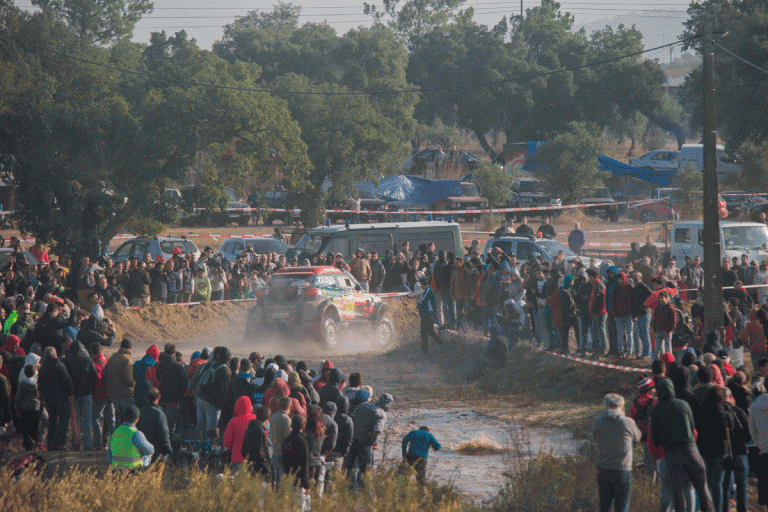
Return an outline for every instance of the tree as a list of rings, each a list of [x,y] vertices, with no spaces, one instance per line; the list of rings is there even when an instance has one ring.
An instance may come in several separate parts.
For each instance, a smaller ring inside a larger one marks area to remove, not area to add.
[[[15,81],[0,97],[0,158],[3,179],[16,186],[19,229],[53,245],[53,253],[77,255],[98,252],[136,213],[147,212],[167,181],[182,181],[188,168],[202,151],[208,154],[218,170],[224,168],[236,157],[238,167],[263,180],[272,179],[274,155],[279,154],[280,172],[298,188],[305,186],[310,166],[297,124],[292,120],[285,103],[266,94],[234,89],[256,88],[259,70],[246,63],[229,64],[208,52],[202,52],[181,33],[169,38],[159,33],[147,48],[123,40],[110,48],[83,45],[67,27],[42,13],[27,15],[15,13],[4,18],[10,38],[2,38],[0,69]],[[139,71],[140,75],[121,73],[114,68]],[[215,86],[192,85],[207,83]]]
[[[600,130],[584,123],[572,122],[563,133],[557,135],[547,144],[540,146],[538,154],[530,159],[530,163],[534,167],[536,175],[543,182],[545,191],[555,196],[562,197],[566,203],[577,197],[580,189],[586,186],[595,186],[602,182],[602,174],[597,168],[597,158],[602,152],[602,140]]]
[[[740,185],[747,190],[752,190],[761,191],[768,190],[768,142],[764,142],[757,144],[750,142],[746,142],[740,147],[739,152],[744,168],[740,181]]]
[[[408,0],[400,6],[399,0],[383,0],[383,6],[381,10],[374,4],[364,3],[364,13],[373,17],[377,24],[381,24],[385,16],[389,18],[386,25],[402,43],[408,44],[435,29],[446,26],[450,21],[456,18],[458,9],[464,4],[464,0]],[[474,10],[470,6],[469,15],[470,19]]]
[[[673,186],[678,189],[672,192],[672,197],[677,205],[677,211],[681,218],[686,219],[700,219],[702,215],[702,197],[701,192],[703,189],[703,173],[699,171],[691,164],[687,164],[684,168],[679,170],[673,181]]]
[[[768,108],[768,81],[764,72],[754,68],[717,48],[715,52],[715,80],[717,123],[719,133],[728,149],[735,150],[747,140],[758,144],[762,143],[768,135],[768,118],[764,115]],[[744,0],[733,2],[722,0],[711,0],[703,3],[691,3],[688,10],[689,18],[685,23],[686,29],[680,38],[692,38],[703,35],[709,26],[715,35],[715,43],[731,52],[764,69],[768,66],[768,49],[764,43],[768,27],[768,9],[763,0]],[[703,126],[702,67],[690,74],[685,83],[685,98],[687,106],[693,113],[693,123],[697,126]],[[698,38],[685,41],[683,49],[694,48],[701,52],[704,39]]]
[[[482,197],[487,198],[491,206],[505,205],[511,194],[511,177],[507,174],[503,168],[489,162],[482,162],[474,174],[473,179]]]
[[[92,43],[101,44],[108,44],[123,38],[130,38],[135,25],[140,19],[142,15],[152,11],[153,3],[149,0],[32,0],[32,4],[38,7],[43,11],[66,23],[75,33],[79,39]]]

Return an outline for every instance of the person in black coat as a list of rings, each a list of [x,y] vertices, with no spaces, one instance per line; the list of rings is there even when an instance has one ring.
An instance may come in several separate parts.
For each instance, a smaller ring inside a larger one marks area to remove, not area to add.
[[[242,445],[241,452],[242,456],[249,462],[249,467],[252,473],[262,475],[265,480],[271,483],[272,469],[271,454],[271,448],[268,434],[266,429],[269,419],[269,410],[266,406],[261,406],[256,409],[256,419],[249,422]]]
[[[322,409],[326,403],[331,402],[335,403],[342,394],[339,388],[341,381],[341,371],[337,368],[332,368],[329,373],[328,382],[320,389],[319,396],[319,405]]]
[[[251,369],[252,365],[249,359],[244,358],[239,361],[239,372],[233,376],[229,383],[227,390],[227,397],[222,408],[220,423],[226,426],[231,418],[233,417],[235,404],[240,396],[247,396],[250,400],[252,405],[255,405],[254,400],[254,395],[257,391],[258,387],[251,379]]]
[[[176,361],[176,346],[171,343],[167,343],[159,357],[155,367],[160,399],[159,403],[166,416],[170,435],[174,434],[178,426],[180,418],[180,404],[188,388],[188,380],[187,373],[183,366]]]
[[[66,442],[67,422],[69,420],[71,409],[70,399],[73,395],[74,390],[72,381],[64,364],[58,360],[55,347],[46,347],[38,374],[38,384],[45,407],[49,417],[47,432],[49,451],[62,451]]]
[[[84,347],[89,347],[95,342],[104,347],[111,347],[115,339],[115,331],[109,320],[105,318],[100,321],[93,316],[91,316],[83,321],[81,325],[76,338]]]
[[[63,350],[64,336],[59,331],[74,324],[76,320],[76,315],[70,311],[70,307],[75,308],[72,304],[65,305],[61,299],[54,298],[54,302],[49,304],[43,316],[37,323],[34,330],[34,340],[39,343],[43,349],[50,347],[54,347],[57,353],[57,357],[63,356]]]
[[[337,426],[336,444],[333,450],[336,455],[331,457],[340,465],[344,458],[348,453],[351,446],[354,425],[352,419],[348,416],[349,404],[348,397],[342,396],[336,400],[337,411],[334,417],[334,421]]]
[[[282,459],[285,473],[295,477],[295,485],[299,485],[305,492],[309,493],[309,449],[307,439],[303,431],[306,425],[306,419],[303,415],[296,414],[291,421],[291,432],[282,443]]]
[[[63,362],[72,381],[74,394],[73,403],[76,417],[78,434],[82,437],[82,443],[85,450],[90,450],[92,445],[92,424],[93,404],[92,395],[98,383],[98,372],[85,347],[79,341],[74,341],[66,350]],[[80,439],[72,439],[73,450],[78,450],[80,445]]]
[[[157,461],[161,456],[165,457],[172,452],[168,425],[166,417],[159,405],[160,391],[156,388],[152,387],[147,391],[146,398],[147,404],[140,411],[140,416],[136,428],[144,434],[148,442],[153,445],[154,451],[152,458],[152,462]]]

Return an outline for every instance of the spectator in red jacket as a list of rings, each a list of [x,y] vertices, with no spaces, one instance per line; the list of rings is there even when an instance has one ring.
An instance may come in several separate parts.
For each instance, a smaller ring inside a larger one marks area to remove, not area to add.
[[[233,472],[238,471],[245,458],[243,457],[242,450],[243,441],[250,421],[257,418],[253,411],[253,406],[249,397],[242,396],[235,402],[234,415],[227,425],[224,436],[224,444],[231,453],[231,468]]]
[[[663,353],[671,353],[671,336],[676,324],[676,318],[674,308],[670,302],[670,296],[669,291],[663,290],[658,294],[658,303],[654,311],[652,322],[652,328],[654,333],[656,346],[656,358],[660,358]]]
[[[275,378],[274,382],[271,388],[266,391],[262,399],[262,404],[266,406],[270,409],[270,413],[273,414],[279,410],[279,398],[285,396],[290,397],[290,389],[287,383],[281,378]],[[301,406],[300,402],[295,398],[291,397],[292,404],[288,413],[292,418],[295,414],[306,415],[306,408]]]
[[[651,413],[658,400],[655,396],[654,380],[644,375],[639,376],[638,391],[638,395],[633,402],[630,411],[630,416],[637,424],[642,434],[641,441],[643,448],[644,469],[646,476],[654,482],[658,476],[657,462],[655,457],[651,453],[648,448],[647,439]]]
[[[330,370],[334,368],[333,363],[329,360],[324,360],[321,369],[321,374],[319,378],[313,382],[313,385],[316,390],[319,393],[321,389],[328,381],[330,374]]]

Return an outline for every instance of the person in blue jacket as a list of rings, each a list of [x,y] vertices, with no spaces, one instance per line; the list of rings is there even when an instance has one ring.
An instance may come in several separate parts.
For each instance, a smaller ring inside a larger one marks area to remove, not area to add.
[[[411,466],[415,468],[417,481],[424,486],[426,482],[426,467],[430,446],[436,451],[441,450],[441,446],[434,436],[430,433],[428,426],[422,426],[417,430],[410,431],[403,439],[402,444],[402,451],[403,459]]]

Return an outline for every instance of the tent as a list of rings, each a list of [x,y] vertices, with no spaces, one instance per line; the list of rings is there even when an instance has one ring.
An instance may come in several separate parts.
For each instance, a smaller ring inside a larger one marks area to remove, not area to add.
[[[358,190],[396,200],[402,204],[425,205],[431,205],[444,198],[464,195],[461,180],[433,179],[409,175],[399,175],[391,177],[380,178],[378,186],[371,182],[360,183],[356,185]]]
[[[677,169],[649,169],[639,168],[603,155],[598,158],[598,168],[603,171],[610,172],[614,175],[625,175],[637,178],[654,184],[658,186],[665,187],[669,186],[677,173]]]

